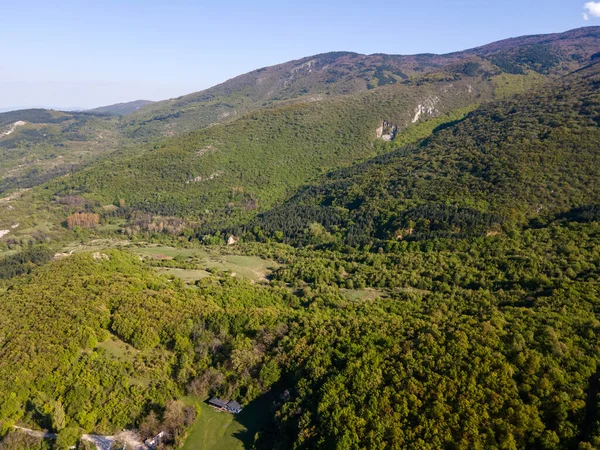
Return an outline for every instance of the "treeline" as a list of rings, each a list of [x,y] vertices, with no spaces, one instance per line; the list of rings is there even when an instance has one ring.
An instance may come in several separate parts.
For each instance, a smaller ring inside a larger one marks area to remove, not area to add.
[[[41,245],[36,245],[29,248],[27,248],[15,254],[0,259],[0,279],[8,279],[22,274],[29,273],[33,268],[46,263],[51,260],[55,253],[48,247]]]
[[[337,248],[341,246],[360,248],[383,246],[389,247],[393,242],[422,240],[448,237],[463,238],[483,235],[501,230],[505,219],[498,215],[450,205],[426,204],[413,207],[403,211],[393,211],[360,207],[362,203],[356,202],[354,210],[341,207],[296,203],[292,200],[280,207],[260,215],[247,225],[227,228],[218,235],[225,240],[229,235],[240,236],[249,241],[267,242],[271,240],[302,246],[310,245]],[[206,241],[206,236],[214,233],[214,226],[200,227],[196,230],[196,236]]]

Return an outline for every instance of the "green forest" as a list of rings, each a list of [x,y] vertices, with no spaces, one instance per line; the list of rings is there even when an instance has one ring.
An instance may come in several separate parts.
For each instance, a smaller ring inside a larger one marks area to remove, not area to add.
[[[0,115],[0,127],[27,119],[16,141],[0,147],[6,158],[0,168],[13,171],[32,157],[32,167],[0,181],[0,450],[96,448],[86,436],[111,437],[112,449],[130,449],[122,430],[134,430],[142,441],[166,433],[158,448],[254,449],[587,450],[600,449],[600,63],[589,58],[597,52],[597,29],[569,33],[552,45],[536,36],[449,55],[388,56],[335,53],[252,72],[206,91],[124,112],[71,114],[38,110]],[[241,403],[243,410],[236,416],[210,409],[206,401],[214,396]],[[271,99],[255,79],[286,80]],[[238,112],[216,123],[214,118],[237,107]],[[68,162],[35,166],[63,156]]]
[[[592,448],[600,444],[597,402],[600,289],[600,223],[562,221],[540,228],[525,229],[494,237],[438,239],[410,243],[402,250],[348,253],[330,250],[298,249],[285,245],[245,244],[242,251],[285,261],[267,285],[257,285],[224,273],[197,282],[192,290],[174,276],[156,276],[146,264],[127,252],[80,253],[2,282],[0,292],[4,306],[0,413],[5,427],[24,421],[65,434],[74,430],[103,433],[127,427],[139,427],[150,414],[160,417],[169,401],[187,393],[203,398],[214,393],[246,404],[272,389],[287,390],[286,400],[275,406],[269,426],[255,435],[254,448],[574,448]],[[360,299],[348,294],[370,288],[379,292],[379,299]],[[57,405],[64,411],[62,428],[56,426]]]

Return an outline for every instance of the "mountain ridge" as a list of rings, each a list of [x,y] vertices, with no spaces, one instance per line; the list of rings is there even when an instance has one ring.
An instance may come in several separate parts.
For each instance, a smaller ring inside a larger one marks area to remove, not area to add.
[[[153,104],[130,116],[127,126],[134,135],[141,124],[146,126],[146,131],[155,127],[153,135],[172,135],[179,132],[191,131],[191,127],[199,125],[205,126],[225,121],[256,108],[267,106],[281,100],[308,99],[314,95],[333,95],[357,92],[382,85],[403,82],[410,78],[426,75],[431,72],[443,70],[443,66],[464,62],[478,64],[505,64],[500,70],[520,74],[527,70],[547,71],[551,75],[555,73],[564,74],[579,67],[580,63],[599,51],[600,27],[587,27],[554,34],[516,37],[474,48],[441,55],[434,54],[400,55],[375,54],[367,55],[343,51],[323,53],[257,69],[230,79],[210,88]],[[540,45],[556,45],[569,51],[556,56],[551,49],[540,47],[526,55],[516,55],[510,52],[519,46]],[[177,121],[182,123],[188,120],[194,124],[177,126]],[[241,97],[230,97],[233,92],[241,93]],[[494,61],[489,57],[492,53],[498,53]],[[527,59],[540,59],[534,64]],[[570,53],[576,46],[578,53]],[[466,70],[473,70],[474,65],[470,65]],[[515,57],[520,59],[516,63],[512,61]],[[584,40],[575,46],[576,40]]]
[[[113,115],[120,116],[130,114],[137,111],[142,108],[151,104],[155,102],[152,101],[139,99],[141,100],[137,100],[126,102],[122,102],[118,103],[94,108],[90,109],[86,109],[85,112],[101,114]]]

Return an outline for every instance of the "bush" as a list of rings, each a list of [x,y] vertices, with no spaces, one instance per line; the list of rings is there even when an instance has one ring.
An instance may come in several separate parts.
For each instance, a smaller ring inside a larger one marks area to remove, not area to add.
[[[71,427],[67,427],[60,431],[57,436],[56,443],[56,449],[66,450],[71,447],[76,445],[81,435],[80,429]]]

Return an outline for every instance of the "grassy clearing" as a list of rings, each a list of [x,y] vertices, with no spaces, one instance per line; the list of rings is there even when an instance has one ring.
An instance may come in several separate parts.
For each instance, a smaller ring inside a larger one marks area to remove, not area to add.
[[[236,421],[234,415],[224,412],[220,412],[207,405],[202,403],[200,407],[200,413],[182,449],[187,450],[205,449],[208,450],[228,449],[233,450],[237,449],[244,450],[244,444],[241,440],[234,436],[245,428]]]
[[[255,434],[267,424],[270,418],[272,404],[277,398],[279,392],[272,391],[245,406],[241,413],[235,416],[229,413],[217,411],[203,402],[200,405],[200,413],[182,449],[187,450],[242,450],[250,447],[254,439]]]
[[[183,269],[177,268],[155,268],[161,274],[172,275],[181,279],[187,283],[193,284],[195,281],[211,276],[211,274],[204,270]]]
[[[213,263],[215,268],[223,267],[224,269],[243,277],[248,278],[256,282],[266,280],[267,275],[278,265],[273,261],[267,260],[254,256],[226,255],[225,256],[213,258],[209,263]]]
[[[364,289],[340,289],[340,293],[347,298],[352,301],[373,301],[381,298],[387,296],[384,292],[376,289],[370,288]]]
[[[98,344],[97,349],[103,349],[108,356],[114,359],[119,360],[133,360],[135,355],[138,351],[128,344],[124,342],[113,336],[110,336],[108,340]]]
[[[96,348],[99,351],[109,358],[124,363],[133,363],[138,355],[146,356],[150,356],[157,353],[154,351],[141,352],[125,342],[110,334],[110,337],[105,341],[98,344]],[[148,373],[143,373],[135,372],[134,376],[129,377],[129,384],[139,386],[146,388],[150,385],[151,377]]]
[[[155,267],[159,273],[178,277],[188,284],[192,284],[196,281],[211,275],[211,272],[228,272],[237,276],[249,279],[255,282],[261,282],[266,280],[271,271],[278,267],[277,262],[270,260],[266,260],[256,256],[249,256],[222,254],[224,248],[179,248],[154,244],[134,244],[126,239],[116,239],[98,239],[92,240],[85,244],[74,242],[62,248],[60,252],[67,254],[94,251],[100,251],[110,248],[131,248],[135,254],[147,260],[150,265],[154,265],[159,261],[168,261],[172,267]]]
[[[115,232],[121,230],[123,227],[127,222],[125,219],[118,219],[114,220],[114,218],[110,223],[106,223],[96,228],[97,231],[104,232]]]
[[[277,267],[277,263],[271,260],[267,260],[254,256],[230,255],[221,253],[222,249],[203,248],[187,249],[155,245],[136,248],[135,252],[142,256],[157,260],[173,260],[188,264],[194,264],[197,268],[191,269],[187,267],[159,269],[165,273],[170,273],[186,281],[194,281],[208,275],[209,271],[224,271],[258,282],[265,281],[270,272]]]

